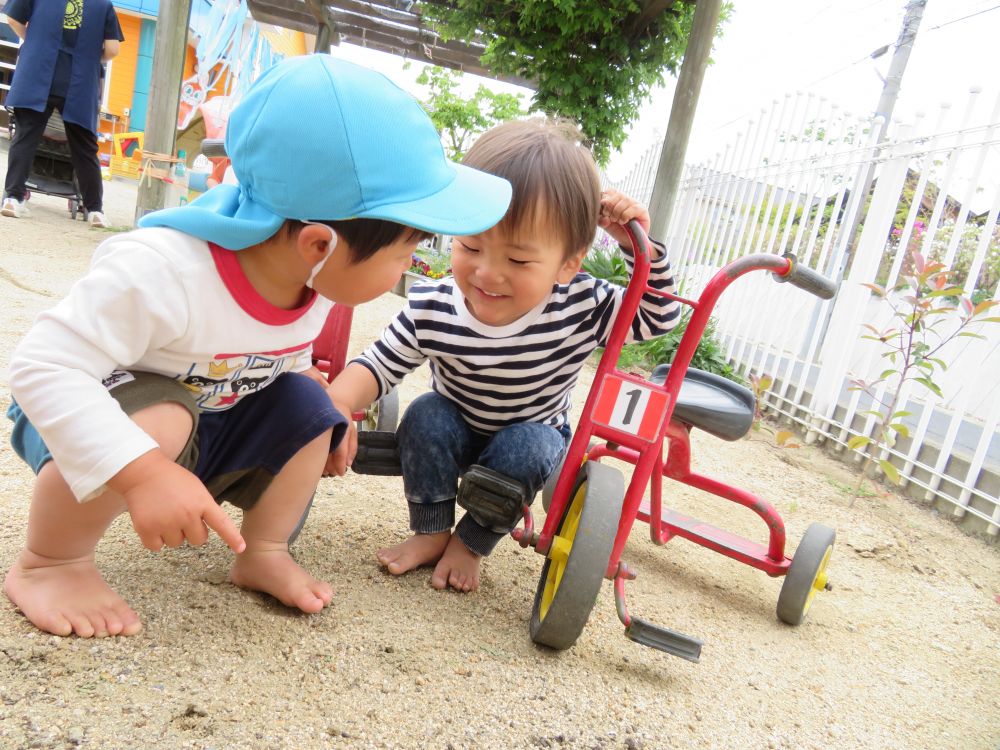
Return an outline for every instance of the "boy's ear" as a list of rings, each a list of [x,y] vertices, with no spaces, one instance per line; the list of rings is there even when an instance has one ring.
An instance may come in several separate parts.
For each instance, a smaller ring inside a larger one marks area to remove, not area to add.
[[[563,284],[569,283],[581,269],[582,263],[587,253],[588,248],[585,247],[575,252],[574,254],[564,261],[558,273],[557,278],[558,283]]]
[[[296,248],[299,255],[309,266],[313,265],[328,253],[331,234],[330,230],[324,226],[319,226],[312,224],[306,224],[301,229],[296,238]]]

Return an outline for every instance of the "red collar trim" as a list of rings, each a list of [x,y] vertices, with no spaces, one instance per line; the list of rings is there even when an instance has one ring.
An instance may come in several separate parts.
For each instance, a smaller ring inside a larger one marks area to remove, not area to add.
[[[317,293],[311,289],[308,300],[304,305],[288,310],[274,306],[259,294],[246,277],[236,257],[236,251],[227,250],[209,241],[209,246],[214,263],[221,279],[234,300],[248,314],[256,320],[263,323],[276,326],[286,325],[296,322],[308,312],[317,298]]]

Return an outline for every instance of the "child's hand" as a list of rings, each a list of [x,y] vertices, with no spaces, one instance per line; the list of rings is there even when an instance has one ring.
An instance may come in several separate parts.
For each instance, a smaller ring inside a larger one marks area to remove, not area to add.
[[[352,418],[352,411],[343,404],[334,402],[334,407],[344,415],[348,421],[347,429],[339,444],[329,455],[323,472],[323,476],[344,476],[352,464],[357,452],[357,428]]]
[[[134,527],[144,546],[153,551],[159,551],[165,546],[176,548],[186,541],[198,547],[206,542],[209,529],[213,529],[234,552],[239,553],[245,549],[246,544],[236,526],[195,475],[172,461],[155,449],[133,461],[108,484],[123,494]]]
[[[614,189],[607,189],[602,192],[600,214],[598,221],[598,226],[603,229],[619,244],[627,248],[631,247],[631,242],[627,233],[621,226],[631,220],[635,219],[647,234],[650,227],[650,217],[646,207],[628,196]]]
[[[315,366],[312,366],[301,373],[318,383],[325,389],[329,386],[329,382],[325,374]]]

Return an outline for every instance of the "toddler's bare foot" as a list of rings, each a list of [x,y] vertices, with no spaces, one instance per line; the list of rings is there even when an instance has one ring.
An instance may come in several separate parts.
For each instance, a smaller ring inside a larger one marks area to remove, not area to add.
[[[229,580],[238,587],[268,593],[289,607],[295,607],[306,613],[317,613],[330,604],[333,594],[332,588],[328,583],[315,579],[295,562],[288,552],[287,545],[279,543],[272,545],[251,544],[248,539],[248,548],[237,557],[229,574]]]
[[[104,580],[90,556],[72,560],[60,560],[44,557],[25,549],[20,554],[5,577],[4,590],[8,597],[35,626],[46,632],[62,636],[74,634],[85,638],[115,635],[134,635],[142,629],[139,617]]]
[[[431,584],[434,588],[442,590],[449,586],[460,592],[469,592],[478,590],[481,557],[467,548],[456,535],[452,535],[447,547],[436,566],[431,578]]]
[[[378,550],[376,556],[379,562],[384,566],[394,575],[400,575],[416,568],[437,563],[443,555],[451,537],[451,531],[429,534],[416,534],[400,544]]]

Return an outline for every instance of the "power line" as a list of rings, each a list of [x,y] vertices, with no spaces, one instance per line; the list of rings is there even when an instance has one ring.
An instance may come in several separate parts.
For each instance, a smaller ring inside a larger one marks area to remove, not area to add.
[[[866,54],[860,58],[813,81],[805,86],[805,88],[809,88],[819,83],[837,75],[861,63],[870,58],[870,54]]]
[[[958,18],[952,20],[927,29],[928,32],[940,29],[955,23],[987,13],[995,10],[1000,9],[1000,5],[997,5],[990,8]]]

